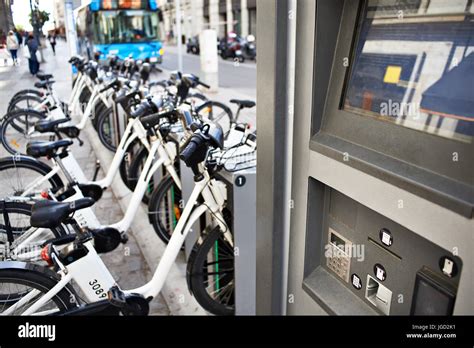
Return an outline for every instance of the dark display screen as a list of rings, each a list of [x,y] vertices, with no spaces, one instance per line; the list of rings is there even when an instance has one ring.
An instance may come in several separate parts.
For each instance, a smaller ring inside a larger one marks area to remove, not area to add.
[[[344,110],[364,116],[369,116],[427,133],[460,141],[470,143],[474,135],[474,35],[474,5],[463,2],[439,2],[384,0],[369,0],[363,16],[351,66],[349,80],[342,105]]]

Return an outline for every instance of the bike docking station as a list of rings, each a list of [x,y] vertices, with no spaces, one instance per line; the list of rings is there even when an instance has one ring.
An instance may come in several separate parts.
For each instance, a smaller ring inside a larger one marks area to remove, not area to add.
[[[234,249],[235,315],[256,315],[256,178],[256,152],[238,148],[238,150],[229,155],[225,168],[216,175],[221,182],[226,185],[227,204],[223,214],[233,234],[234,242]],[[187,260],[191,255],[196,243],[199,239],[201,231],[205,228],[214,228],[208,225],[210,214],[208,213],[194,224],[186,239],[184,251]],[[184,202],[190,197],[194,184],[194,176],[190,168],[181,165],[182,194]],[[229,138],[226,142],[226,146],[235,141]]]

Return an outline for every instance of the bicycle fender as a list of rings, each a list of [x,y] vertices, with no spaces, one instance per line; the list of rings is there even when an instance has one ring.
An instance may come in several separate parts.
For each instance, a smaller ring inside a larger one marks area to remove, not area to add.
[[[11,163],[18,162],[28,163],[37,166],[46,173],[50,172],[52,169],[49,165],[35,158],[29,156],[21,155],[11,155],[11,156],[0,158],[0,165]],[[50,178],[59,186],[63,186],[62,180],[58,174],[56,174]]]
[[[28,262],[14,261],[2,261],[0,264],[0,270],[4,270],[13,269],[20,271],[37,273],[52,279],[59,282],[60,278],[59,275],[50,269],[46,267],[36,264]]]

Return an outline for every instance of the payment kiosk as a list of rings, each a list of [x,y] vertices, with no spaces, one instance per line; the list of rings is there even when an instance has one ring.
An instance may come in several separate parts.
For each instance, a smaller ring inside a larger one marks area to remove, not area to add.
[[[294,99],[289,103],[294,116],[284,126],[291,130],[290,155],[286,165],[291,176],[290,183],[283,187],[289,191],[289,204],[264,211],[274,218],[287,212],[289,216],[289,230],[278,235],[289,242],[278,245],[259,259],[263,264],[257,271],[257,280],[266,266],[274,269],[270,284],[257,284],[257,301],[262,300],[258,313],[361,315],[439,315],[474,314],[474,219],[474,154],[473,147],[474,125],[474,5],[469,1],[411,1],[371,0],[365,1],[303,0],[297,2],[295,71],[290,80],[294,85]],[[259,186],[257,206],[266,201],[264,184]],[[269,134],[260,149],[268,149],[274,139]],[[259,126],[269,120],[258,110]],[[263,95],[259,103],[271,102],[273,96]],[[280,254],[286,263],[277,263],[273,255]],[[259,166],[258,175],[264,171]]]

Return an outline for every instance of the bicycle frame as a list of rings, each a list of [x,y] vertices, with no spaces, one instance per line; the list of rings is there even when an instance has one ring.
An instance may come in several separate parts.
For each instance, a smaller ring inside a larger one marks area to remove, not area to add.
[[[157,137],[152,139],[151,146],[148,141],[144,127],[138,119],[134,119],[129,122],[110,167],[105,178],[99,181],[93,182],[87,181],[81,168],[71,153],[60,161],[55,161],[55,165],[49,173],[27,186],[21,197],[25,197],[51,177],[62,171],[71,183],[92,184],[97,185],[104,189],[111,185],[116,174],[130,144],[137,138],[149,149],[149,153],[124,216],[120,221],[110,225],[102,225],[91,208],[82,209],[76,212],[74,216],[79,226],[94,229],[109,227],[123,233],[129,229],[132,223],[143,197],[154,174],[164,165],[167,171],[173,179],[176,185],[181,189],[181,181],[173,165],[177,154],[174,144],[164,142],[160,132],[157,132]],[[24,233],[14,247],[13,253],[26,247],[34,240],[41,240],[40,236],[44,233],[44,229]],[[76,193],[65,201],[74,201],[83,197],[80,189],[76,184],[72,187]],[[38,255],[35,254],[19,254],[18,259],[27,260]],[[50,196],[54,199],[54,195],[50,192]],[[158,160],[154,161],[157,156]]]
[[[71,152],[59,162],[53,159],[52,160],[54,164],[50,172],[27,185],[21,196],[26,197],[31,194],[36,189],[46,182],[52,177],[62,171],[71,182],[77,182],[83,184],[93,184],[98,185],[102,188],[105,189],[111,185],[115,176],[119,170],[120,164],[124,157],[128,146],[136,139],[139,138],[143,145],[148,149],[150,149],[150,145],[146,136],[146,132],[141,125],[142,124],[133,119],[127,126],[127,127],[122,138],[123,142],[119,146],[115,154],[111,165],[105,178],[101,180],[93,182],[87,180],[85,175],[82,169]]]
[[[168,244],[163,254],[151,280],[139,288],[124,291],[125,294],[139,294],[146,298],[154,298],[159,294],[170,271],[193,224],[207,211],[211,212],[211,217],[221,229],[228,240],[233,245],[232,236],[222,214],[223,202],[224,202],[222,188],[214,185],[207,172],[204,172],[204,178],[196,183],[194,188]],[[87,248],[88,254],[66,266],[61,263],[59,259],[53,258],[59,267],[60,281],[21,315],[43,315],[53,313],[49,311],[36,313],[36,311],[49,301],[72,281],[76,283],[84,294],[89,304],[106,299],[108,289],[117,285],[113,277],[95,250],[90,240],[83,244]],[[20,300],[5,311],[2,315],[9,315],[34,298],[39,294],[38,290],[33,290]],[[201,195],[205,203],[195,207],[195,206]]]

